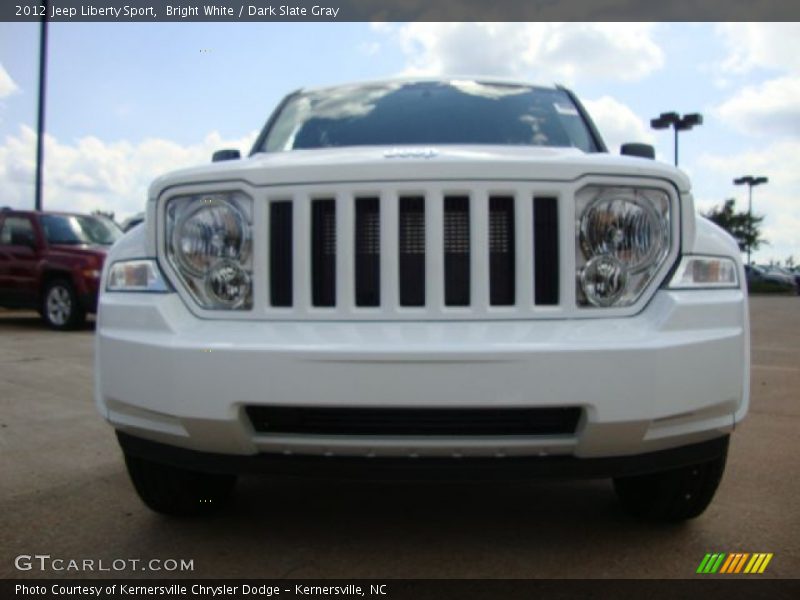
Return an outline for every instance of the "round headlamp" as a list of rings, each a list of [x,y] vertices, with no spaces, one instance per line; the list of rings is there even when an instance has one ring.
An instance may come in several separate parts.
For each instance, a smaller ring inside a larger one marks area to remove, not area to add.
[[[249,249],[249,229],[245,216],[236,205],[216,196],[206,196],[179,217],[172,232],[172,242],[176,258],[184,270],[193,275],[203,277],[215,263],[221,260],[243,261]]]
[[[669,246],[669,233],[666,220],[659,215],[653,203],[644,197],[640,190],[610,190],[601,194],[587,206],[580,220],[580,244],[586,258],[602,255],[610,256],[623,263],[629,272],[634,273],[646,269],[663,256]]]

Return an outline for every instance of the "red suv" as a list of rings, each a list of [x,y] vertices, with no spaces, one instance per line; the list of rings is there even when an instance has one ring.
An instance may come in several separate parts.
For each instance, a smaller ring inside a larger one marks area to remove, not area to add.
[[[37,309],[51,327],[62,330],[76,328],[83,323],[86,313],[96,311],[99,282],[107,249],[123,234],[113,222],[103,217],[79,214],[47,212],[19,211],[6,208],[0,211],[0,306],[7,308],[20,308]]]

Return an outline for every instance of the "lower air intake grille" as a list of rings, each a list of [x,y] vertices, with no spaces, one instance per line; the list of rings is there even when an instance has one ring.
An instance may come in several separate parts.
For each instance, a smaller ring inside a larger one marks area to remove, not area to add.
[[[575,432],[581,412],[580,407],[536,408],[447,409],[441,408],[412,409],[408,408],[337,408],[248,406],[246,411],[256,431],[262,433],[334,435],[443,435],[466,436],[482,435],[491,436],[516,435],[567,435]]]

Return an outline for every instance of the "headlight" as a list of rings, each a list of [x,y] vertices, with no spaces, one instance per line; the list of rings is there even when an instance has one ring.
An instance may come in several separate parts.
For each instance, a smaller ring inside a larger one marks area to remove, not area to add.
[[[232,192],[175,197],[168,201],[166,210],[167,218],[167,257],[194,298],[203,308],[245,310],[252,308],[252,285],[251,228],[252,200],[241,192]]]
[[[148,259],[135,259],[137,260],[120,261],[113,263],[110,268],[106,282],[106,290],[110,292],[167,292],[169,289],[160,272],[154,260]]]
[[[669,255],[671,236],[671,220],[669,195],[660,189],[591,186],[580,190],[576,200],[576,217],[577,299],[582,306],[623,307],[633,304]]]
[[[684,256],[670,282],[669,287],[675,289],[720,288],[738,288],[737,268],[734,260],[729,258],[706,256]]]

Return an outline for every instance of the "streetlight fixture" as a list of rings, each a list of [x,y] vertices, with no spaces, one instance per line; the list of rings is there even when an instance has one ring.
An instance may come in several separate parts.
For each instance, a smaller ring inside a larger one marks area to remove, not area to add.
[[[733,179],[734,185],[748,185],[748,233],[751,233],[752,225],[752,188],[755,186],[768,183],[768,178],[763,176],[756,177],[749,175]],[[747,262],[749,266],[751,263],[751,244],[749,239],[748,241],[747,254]]]
[[[672,127],[674,131],[674,163],[677,167],[679,154],[678,135],[678,131],[687,131],[691,129],[695,126],[702,125],[703,121],[702,115],[698,113],[694,113],[686,114],[682,116],[675,112],[662,113],[658,118],[651,119],[650,124],[653,129],[667,129]]]

